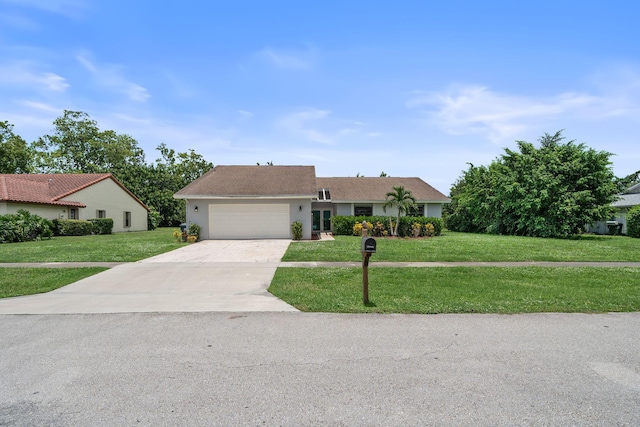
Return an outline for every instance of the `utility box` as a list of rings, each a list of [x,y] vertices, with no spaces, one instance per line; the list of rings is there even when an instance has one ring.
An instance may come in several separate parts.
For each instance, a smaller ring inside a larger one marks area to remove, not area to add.
[[[364,253],[376,253],[376,246],[377,242],[374,238],[366,236],[362,238],[361,248],[361,252]]]

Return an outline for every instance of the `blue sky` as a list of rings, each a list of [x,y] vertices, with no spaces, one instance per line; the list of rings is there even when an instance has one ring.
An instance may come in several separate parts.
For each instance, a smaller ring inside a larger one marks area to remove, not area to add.
[[[566,138],[617,154],[612,159],[616,175],[622,177],[640,169],[640,2],[632,1],[422,1],[373,2],[369,1],[209,1],[169,2],[102,0],[0,0],[0,119],[15,124],[14,131],[29,141],[53,131],[52,121],[66,109],[86,112],[103,128],[133,135],[152,162],[158,155],[155,149],[161,142],[178,151],[195,150],[216,165],[264,163],[315,165],[318,176],[378,176],[382,170],[392,176],[419,176],[445,193],[469,163],[486,165],[520,140],[535,142],[543,134],[564,129]]]

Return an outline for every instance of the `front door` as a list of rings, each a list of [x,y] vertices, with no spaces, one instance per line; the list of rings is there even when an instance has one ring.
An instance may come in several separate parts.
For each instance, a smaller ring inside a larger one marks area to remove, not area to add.
[[[331,211],[326,210],[322,212],[323,216],[323,231],[330,231],[331,229]]]
[[[321,217],[320,212],[319,210],[316,210],[312,211],[312,227],[313,231],[320,231],[321,223],[320,219]]]

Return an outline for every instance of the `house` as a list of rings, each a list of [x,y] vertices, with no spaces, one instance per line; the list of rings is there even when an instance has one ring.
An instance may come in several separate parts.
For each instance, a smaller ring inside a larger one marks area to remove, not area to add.
[[[640,183],[638,183],[626,190],[624,193],[620,194],[618,200],[611,204],[615,209],[614,220],[621,224],[622,223],[621,232],[626,235],[626,213],[632,208],[640,205]]]
[[[86,220],[94,218],[110,218],[114,220],[113,232],[136,231],[147,231],[147,217],[148,207],[126,188],[111,174],[0,174],[0,215],[11,214],[23,209],[47,219],[77,219]]]
[[[640,183],[638,183],[628,189],[624,192],[618,195],[618,200],[611,204],[615,211],[609,221],[599,221],[587,227],[587,231],[599,234],[608,234],[610,231],[607,222],[613,225],[615,223],[621,225],[620,230],[621,234],[626,234],[626,213],[632,208],[640,205]]]
[[[316,178],[315,166],[217,166],[176,193],[173,197],[186,200],[187,223],[196,223],[201,226],[201,237],[205,239],[280,238],[291,238],[291,223],[298,221],[302,223],[303,239],[311,239],[312,232],[331,231],[331,217],[338,215],[396,215],[397,211],[392,208],[383,211],[385,196],[395,186],[403,186],[416,197],[420,214],[428,216],[441,217],[442,205],[449,202],[449,198],[418,178]]]

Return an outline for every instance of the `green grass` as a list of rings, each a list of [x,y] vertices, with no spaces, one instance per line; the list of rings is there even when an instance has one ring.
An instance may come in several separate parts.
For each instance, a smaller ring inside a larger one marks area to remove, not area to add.
[[[48,292],[61,287],[106,270],[106,268],[94,267],[87,267],[85,268],[0,268],[0,298],[4,298]]]
[[[622,236],[605,236],[585,235],[575,239],[543,239],[539,238],[446,232],[441,236],[428,239],[411,239],[377,238],[377,253],[372,255],[371,262],[382,261],[410,262],[467,261],[489,262],[495,261],[619,261],[640,262],[640,240]],[[361,237],[335,236],[335,241],[292,242],[282,261],[319,261],[356,262],[361,260],[360,247]]]
[[[578,312],[591,313],[640,311],[640,269],[628,268],[561,268],[523,267],[511,268],[474,267],[456,267],[452,268],[369,268],[369,305],[365,306],[362,301],[362,270],[358,268],[279,268],[269,289],[273,294],[303,311],[351,313],[506,313],[561,312]]]
[[[133,262],[169,251],[181,247],[184,243],[176,242],[172,235],[174,228],[163,228],[152,231],[140,232],[119,233],[108,235],[74,236],[55,237],[50,240],[5,244],[0,244],[0,263],[59,262]]]

